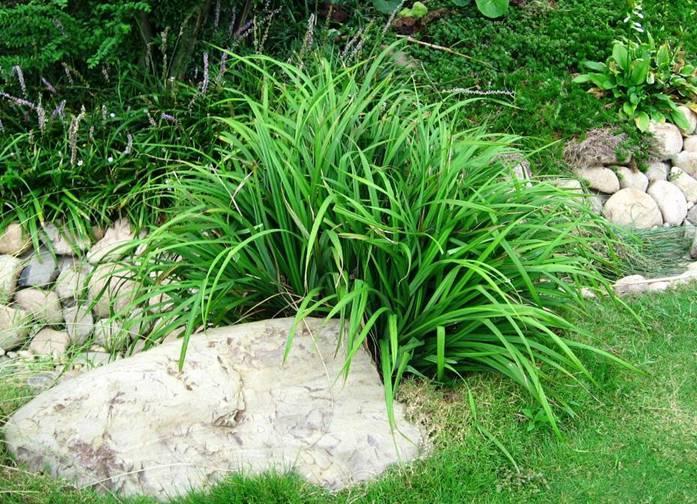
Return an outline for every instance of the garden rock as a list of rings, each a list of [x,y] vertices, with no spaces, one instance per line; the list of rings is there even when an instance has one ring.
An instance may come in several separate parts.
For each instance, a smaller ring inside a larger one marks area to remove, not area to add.
[[[66,325],[66,329],[70,337],[71,343],[79,345],[84,344],[93,332],[94,319],[91,312],[87,307],[80,305],[73,306],[64,308],[63,313]]]
[[[672,157],[673,165],[681,169],[692,176],[697,178],[697,152],[682,152]]]
[[[637,189],[643,192],[647,190],[649,183],[648,177],[644,173],[622,166],[616,167],[621,189],[622,188],[632,188]]]
[[[671,170],[671,182],[679,188],[684,194],[688,204],[697,202],[697,179],[696,179],[684,172],[679,167],[673,167]]]
[[[90,263],[95,264],[104,261],[112,261],[120,259],[127,253],[125,246],[135,237],[128,221],[124,219],[120,219],[105,231],[104,237],[95,244],[90,250],[87,257]]]
[[[15,296],[15,302],[17,306],[31,315],[34,320],[51,325],[61,324],[63,321],[60,300],[55,292],[34,288],[29,288],[18,291]]]
[[[178,369],[180,343],[169,343],[66,380],[35,398],[16,412],[5,425],[5,440],[10,452],[32,471],[50,471],[53,475],[71,480],[81,486],[98,486],[121,495],[146,495],[165,500],[206,486],[236,471],[255,474],[272,470],[284,471],[292,468],[307,480],[334,490],[378,476],[391,464],[413,460],[421,454],[424,442],[419,429],[405,420],[402,405],[394,404],[398,433],[391,431],[386,411],[383,386],[369,354],[362,348],[355,354],[346,383],[340,377],[346,352],[336,352],[336,341],[341,341],[338,322],[310,319],[300,326],[286,363],[282,359],[292,319],[278,319],[215,329],[191,338],[183,370]]]
[[[82,262],[76,262],[62,270],[57,279],[55,285],[55,292],[62,301],[66,301],[80,298],[80,295],[87,285],[87,280],[92,269],[90,264]]]
[[[615,293],[620,296],[631,294],[640,294],[648,290],[649,283],[647,282],[645,277],[641,275],[630,275],[617,280],[614,285]]]
[[[603,215],[608,219],[616,224],[638,228],[649,228],[663,224],[662,214],[655,200],[647,194],[634,188],[627,188],[619,191],[609,198],[603,209]]]
[[[79,237],[64,227],[58,227],[51,223],[47,223],[43,225],[43,232],[42,239],[49,249],[52,249],[56,255],[72,255],[76,252],[83,252],[89,249],[91,241],[87,238]]]
[[[97,321],[94,325],[94,343],[107,349],[111,349],[127,341],[129,337],[128,333],[120,322],[108,319],[103,319]]]
[[[566,191],[578,193],[583,194],[583,188],[581,183],[577,179],[569,178],[559,178],[557,179],[552,179],[550,182],[553,186]]]
[[[59,331],[49,328],[44,328],[37,333],[32,339],[29,347],[29,351],[36,355],[44,355],[51,356],[55,358],[63,355],[70,343],[70,338],[67,332],[63,331]]]
[[[683,145],[683,137],[678,127],[670,123],[660,123],[651,121],[648,131],[654,135],[653,142],[653,152],[658,159],[668,159],[682,151]]]
[[[19,259],[10,255],[2,255],[0,258],[0,304],[8,303],[13,298],[17,285],[18,278],[22,269],[22,261]]]
[[[688,211],[687,218],[687,222],[691,223],[693,225],[697,226],[697,205],[695,205]]]
[[[670,169],[670,164],[660,161],[654,161],[649,163],[646,173],[646,175],[650,183],[660,180],[667,180]]]
[[[586,180],[589,185],[589,187],[598,191],[609,194],[614,193],[620,189],[620,183],[616,174],[611,169],[603,167],[592,167],[588,168],[580,168],[575,170],[575,174],[580,178]]]
[[[88,351],[78,355],[73,364],[80,366],[84,366],[88,368],[94,368],[106,365],[112,360],[112,356],[109,352],[95,351]]]
[[[684,194],[677,186],[670,182],[664,181],[658,181],[649,186],[648,193],[657,203],[662,215],[664,224],[675,225],[681,225],[687,216],[687,202]]]
[[[59,272],[58,263],[56,256],[46,249],[42,249],[32,255],[27,265],[22,271],[19,280],[19,286],[24,287],[44,287],[50,285],[56,278]]]
[[[94,306],[94,313],[99,318],[106,318],[114,314],[124,314],[126,309],[132,301],[136,293],[137,284],[131,278],[128,272],[122,266],[115,264],[104,264],[97,267],[89,280],[89,300]]]
[[[683,150],[685,152],[697,152],[697,135],[693,135],[684,139],[684,143]]]
[[[6,351],[15,349],[23,344],[29,335],[31,324],[30,316],[22,310],[0,305],[0,348]]]
[[[681,105],[676,108],[683,114],[689,126],[686,129],[680,128],[681,133],[686,136],[692,135],[697,127],[697,117],[691,109],[684,105]]]
[[[31,240],[23,231],[21,227],[18,223],[10,223],[0,235],[0,254],[4,254],[18,256],[27,250],[31,244]]]

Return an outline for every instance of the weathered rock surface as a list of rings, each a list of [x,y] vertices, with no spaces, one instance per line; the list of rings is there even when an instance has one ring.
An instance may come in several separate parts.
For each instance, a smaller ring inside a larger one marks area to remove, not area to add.
[[[632,188],[637,189],[643,192],[647,190],[649,183],[648,177],[644,173],[622,166],[616,167],[621,189],[622,188]]]
[[[660,161],[654,161],[649,163],[646,173],[648,179],[650,183],[660,180],[667,180],[668,175],[670,170],[670,164]]]
[[[59,264],[56,256],[46,249],[42,249],[33,254],[25,268],[22,271],[19,280],[20,287],[44,287],[50,285],[56,278],[59,272]]]
[[[17,306],[31,315],[34,320],[51,325],[62,324],[63,318],[60,301],[56,293],[51,291],[34,288],[29,288],[18,291],[15,296],[15,302]]]
[[[687,152],[697,152],[697,135],[691,135],[684,139],[683,151]]]
[[[31,323],[30,316],[22,310],[0,305],[0,347],[4,350],[12,350],[22,345],[28,336],[30,331]]]
[[[105,233],[103,238],[96,243],[90,250],[87,257],[90,263],[95,264],[104,261],[113,261],[122,258],[127,252],[125,245],[134,238],[133,232],[127,220],[122,219],[115,222],[112,227],[108,228]]]
[[[0,234],[0,254],[14,255],[15,256],[20,255],[28,249],[31,243],[30,238],[23,231],[21,227],[18,223],[10,223]]]
[[[671,170],[671,182],[679,188],[684,194],[688,204],[697,202],[697,180],[677,167],[673,167]]]
[[[378,475],[394,462],[412,460],[420,454],[424,442],[418,429],[404,420],[402,406],[395,404],[396,424],[403,435],[391,432],[387,418],[382,384],[368,353],[361,349],[354,357],[347,384],[340,377],[344,353],[335,358],[338,324],[312,319],[300,327],[287,362],[282,364],[284,347],[291,322],[290,318],[215,329],[191,339],[183,371],[178,370],[180,343],[169,343],[64,381],[18,410],[5,425],[5,440],[10,452],[34,471],[48,470],[54,475],[70,479],[81,486],[96,485],[124,495],[144,494],[164,499],[206,486],[231,472],[242,471],[253,474],[274,469],[284,471],[292,468],[310,481],[335,490]]]
[[[681,169],[692,176],[697,177],[697,152],[688,152],[684,151],[679,153],[672,157],[673,165]]]
[[[137,284],[132,280],[129,273],[123,266],[115,264],[104,264],[97,266],[89,281],[89,297],[90,303],[94,303],[94,314],[99,318],[104,318],[109,317],[113,314],[123,314],[135,296]]]
[[[660,159],[668,159],[682,151],[683,145],[683,137],[678,127],[670,123],[660,123],[652,121],[649,126],[649,132],[654,135],[652,144],[654,154]]]
[[[656,181],[648,188],[648,193],[657,203],[662,215],[664,224],[675,225],[680,225],[684,221],[687,214],[687,202],[684,194],[678,187],[670,182],[664,181]]]
[[[46,355],[56,357],[63,355],[70,343],[69,335],[63,331],[59,331],[49,328],[44,328],[33,337],[29,347],[29,351],[36,355]]]
[[[22,261],[19,259],[10,255],[0,255],[0,304],[6,304],[13,298],[17,285],[18,278],[22,269]]]
[[[85,305],[75,305],[73,306],[64,308],[63,313],[65,321],[65,327],[70,337],[71,343],[79,345],[85,343],[92,333],[94,325],[94,321],[92,313]]]
[[[120,322],[108,319],[103,319],[97,321],[94,325],[94,343],[107,349],[111,349],[129,339],[129,333]]]
[[[697,225],[697,205],[694,205],[688,212],[687,217],[687,221],[693,225]]]
[[[612,195],[603,208],[603,215],[608,219],[617,224],[639,228],[649,228],[663,224],[662,215],[658,205],[652,197],[645,193],[636,189],[630,188],[625,188]]]
[[[62,270],[57,279],[55,285],[55,292],[62,301],[66,301],[80,298],[80,295],[87,286],[87,280],[92,268],[88,263],[75,263]]]
[[[70,255],[88,250],[91,244],[89,239],[85,237],[79,237],[64,227],[59,227],[51,223],[47,223],[43,225],[44,234],[42,236],[42,241],[58,255]]]
[[[632,294],[641,294],[647,290],[649,284],[644,276],[640,275],[630,275],[620,279],[615,282],[614,287],[615,293],[620,296]]]
[[[589,187],[598,191],[608,194],[612,194],[620,189],[620,183],[616,174],[611,169],[601,166],[575,169],[574,172],[579,178],[583,179],[588,183]]]

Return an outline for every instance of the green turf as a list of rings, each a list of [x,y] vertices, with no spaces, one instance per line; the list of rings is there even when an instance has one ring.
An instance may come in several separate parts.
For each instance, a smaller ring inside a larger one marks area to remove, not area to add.
[[[559,439],[541,422],[531,421],[525,413],[531,405],[514,386],[495,376],[481,375],[468,377],[465,385],[452,389],[439,389],[427,384],[411,383],[402,392],[413,416],[427,420],[437,433],[433,455],[402,470],[394,470],[375,482],[332,496],[291,476],[267,476],[249,479],[234,477],[207,493],[191,495],[176,502],[184,503],[287,502],[402,502],[697,502],[697,352],[697,289],[693,288],[634,299],[629,306],[642,315],[645,329],[640,328],[631,314],[601,302],[592,307],[596,317],[581,322],[593,342],[620,354],[644,370],[646,374],[634,374],[599,361],[589,364],[599,383],[591,395],[573,387],[565,391],[566,399],[574,403],[579,416],[562,421],[563,439]],[[0,502],[22,503],[118,502],[115,498],[71,489],[46,478],[31,477],[10,468],[0,471]],[[21,391],[6,387],[0,400],[5,414],[18,405]],[[492,440],[492,435],[508,450],[518,466],[518,471]],[[478,422],[474,420],[467,398],[469,389],[476,401]]]

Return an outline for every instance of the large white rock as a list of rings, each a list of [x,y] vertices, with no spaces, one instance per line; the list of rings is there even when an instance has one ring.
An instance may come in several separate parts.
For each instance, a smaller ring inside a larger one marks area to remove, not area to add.
[[[105,318],[109,317],[113,314],[119,314],[123,315],[136,294],[137,284],[132,279],[132,275],[123,266],[111,263],[97,266],[89,281],[89,299],[94,307],[94,314],[99,318]]]
[[[62,255],[70,255],[88,250],[91,244],[89,238],[78,236],[69,230],[64,226],[59,227],[51,223],[47,223],[43,225],[42,240],[48,248],[53,250],[55,254]]]
[[[0,347],[4,350],[12,350],[20,346],[25,341],[29,334],[31,326],[31,319],[29,314],[20,309],[15,309],[4,305],[0,305]]]
[[[29,351],[36,355],[46,355],[56,357],[62,356],[65,352],[70,343],[70,338],[67,332],[59,331],[49,328],[44,328],[33,337],[29,346]]]
[[[14,255],[15,256],[19,255],[26,251],[31,246],[31,240],[29,236],[24,233],[21,227],[18,223],[10,223],[0,234],[0,254]]]
[[[697,202],[697,180],[677,167],[673,167],[671,170],[671,182],[679,188],[684,194],[688,204]]]
[[[648,179],[650,183],[660,180],[667,180],[671,165],[665,162],[659,161],[654,161],[649,163],[646,173]]]
[[[361,348],[353,358],[347,382],[340,377],[345,354],[342,349],[337,357],[338,323],[310,319],[300,326],[287,361],[282,363],[291,319],[278,319],[216,329],[191,338],[183,370],[177,369],[181,344],[172,342],[63,381],[19,409],[5,425],[5,441],[9,451],[32,471],[44,471],[75,482],[79,486],[94,486],[124,495],[147,495],[165,499],[207,486],[233,471],[254,474],[271,470],[284,471],[293,469],[312,482],[334,490],[378,476],[391,464],[409,461],[419,456],[425,443],[419,430],[405,420],[402,405],[394,405],[398,431],[392,432],[387,417],[383,386],[368,352]]]
[[[611,169],[600,166],[595,167],[580,168],[573,171],[580,178],[585,180],[591,188],[604,193],[610,194],[614,193],[620,189],[620,183],[616,174]]]
[[[663,224],[662,214],[655,200],[647,194],[634,188],[627,188],[619,191],[612,196],[605,204],[603,211],[603,215],[608,219],[616,224],[638,228],[649,228]]]
[[[613,287],[617,295],[621,296],[631,294],[640,294],[647,291],[649,286],[649,283],[643,275],[631,275],[622,278],[616,281]]]
[[[89,251],[87,257],[89,262],[93,264],[109,260],[116,260],[124,256],[128,252],[126,245],[134,238],[134,234],[129,223],[126,219],[120,219],[107,229],[103,238],[96,243]]]
[[[684,142],[683,151],[688,152],[697,152],[697,135],[692,135],[684,139]]]
[[[13,298],[17,285],[18,278],[22,269],[22,261],[14,256],[8,255],[0,255],[0,304],[8,303]]]
[[[692,135],[697,127],[697,116],[691,109],[684,105],[682,105],[676,108],[683,114],[689,126],[685,129],[683,128],[679,128],[682,134],[686,136]]]
[[[656,181],[648,188],[648,193],[657,203],[662,215],[664,224],[675,225],[681,225],[687,216],[687,201],[684,194],[677,186],[670,182],[664,181]]]
[[[16,305],[31,315],[33,319],[50,325],[55,325],[63,323],[63,318],[60,301],[55,292],[34,288],[30,288],[17,291],[15,298]]]
[[[666,160],[679,153],[683,147],[683,137],[678,127],[670,123],[660,123],[651,121],[648,131],[654,135],[652,149],[655,156],[662,160]]]
[[[59,260],[53,253],[46,249],[41,249],[33,253],[21,273],[19,279],[19,286],[24,287],[45,287],[52,283],[58,275],[60,263]]]
[[[637,189],[643,192],[647,190],[649,183],[648,177],[642,172],[622,166],[616,167],[617,173],[619,179],[620,187],[624,189],[629,187]]]
[[[691,152],[683,151],[673,156],[672,159],[673,165],[681,169],[692,176],[697,177],[697,152]]]

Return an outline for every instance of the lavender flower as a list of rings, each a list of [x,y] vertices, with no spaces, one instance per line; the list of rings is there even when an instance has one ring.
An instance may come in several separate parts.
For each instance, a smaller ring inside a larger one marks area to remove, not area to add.
[[[51,94],[56,94],[57,92],[53,85],[43,77],[41,77],[41,81],[47,89]]]
[[[71,152],[71,156],[70,161],[71,165],[75,165],[77,161],[77,135],[79,128],[79,124],[86,114],[86,111],[84,105],[81,108],[81,112],[76,116],[72,116],[71,123],[69,129],[69,143]],[[82,165],[80,163],[78,166]]]
[[[124,155],[128,155],[132,152],[133,142],[133,138],[131,134],[127,132],[127,144],[125,149],[123,152]]]
[[[51,118],[59,117],[63,120],[64,114],[64,109],[66,104],[66,100],[62,100],[58,105],[53,111],[51,115]]]
[[[207,50],[203,55],[203,80],[201,84],[201,90],[202,94],[206,94],[209,83],[209,58]]]

